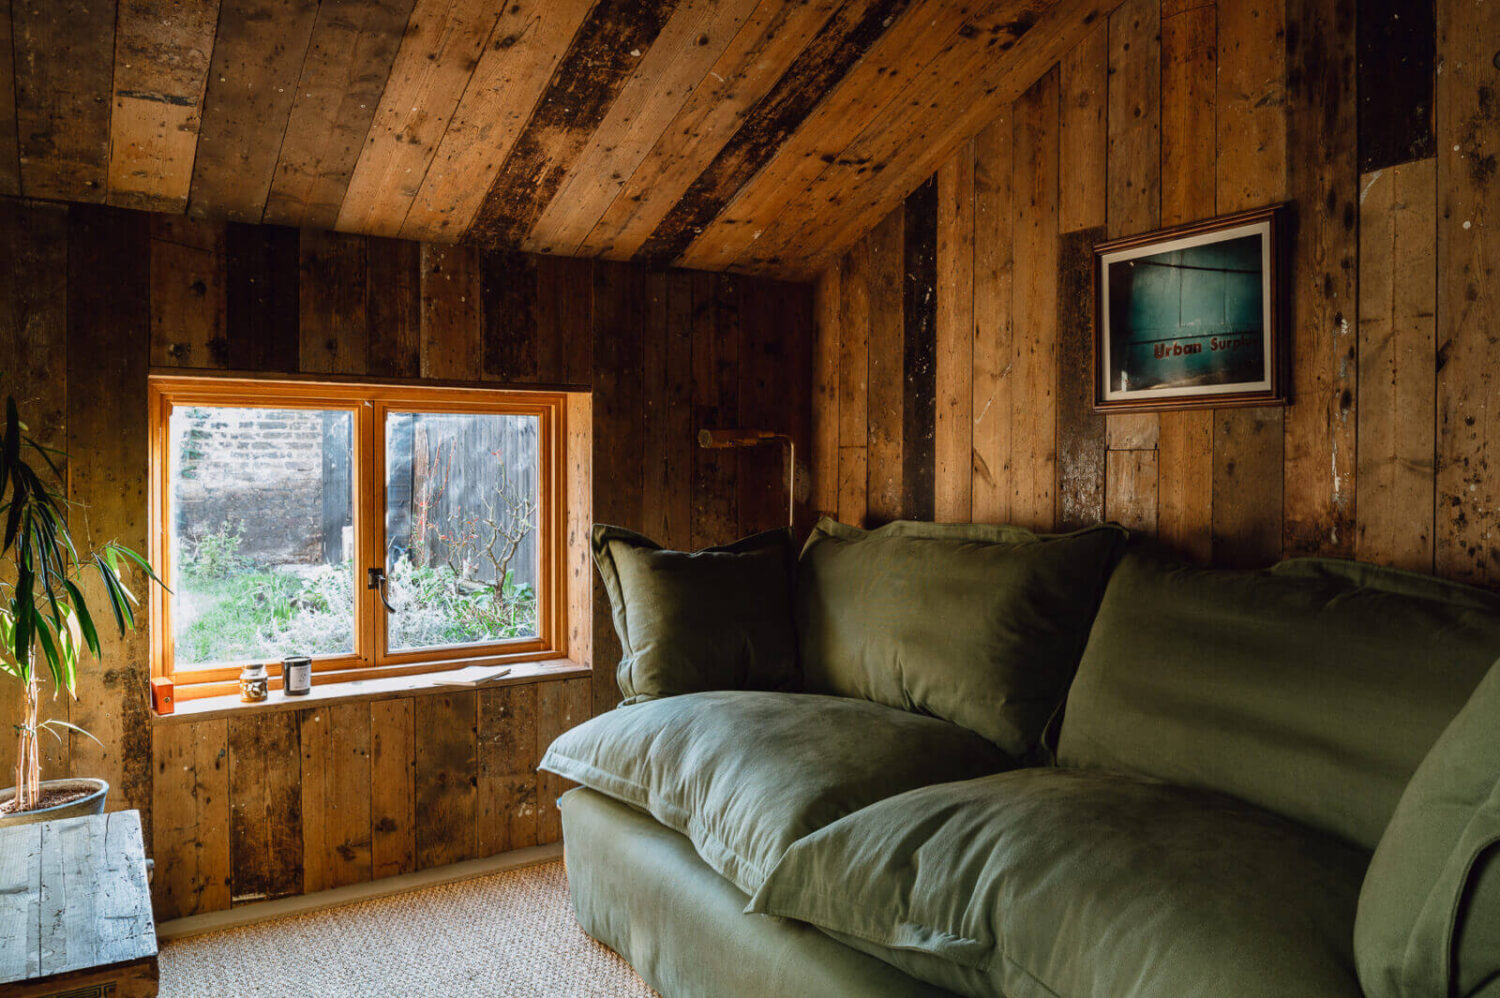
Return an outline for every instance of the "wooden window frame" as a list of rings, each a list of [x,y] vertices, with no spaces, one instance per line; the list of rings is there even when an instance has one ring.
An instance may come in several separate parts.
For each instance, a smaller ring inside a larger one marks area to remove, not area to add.
[[[354,484],[354,653],[313,657],[313,684],[419,674],[465,667],[565,658],[568,654],[566,393],[445,385],[424,385],[346,380],[278,379],[152,373],[148,381],[150,471],[149,476],[150,557],[159,574],[171,584],[170,505],[170,420],[173,409],[188,406],[280,408],[351,412],[351,474]],[[537,637],[496,642],[390,652],[377,593],[365,587],[366,568],[385,565],[385,416],[390,411],[526,415],[538,417],[539,556]],[[152,586],[149,613],[153,677],[172,678],[178,700],[222,695],[235,691],[241,664],[182,670],[175,669],[170,595]],[[267,662],[273,689],[280,687],[280,662]]]

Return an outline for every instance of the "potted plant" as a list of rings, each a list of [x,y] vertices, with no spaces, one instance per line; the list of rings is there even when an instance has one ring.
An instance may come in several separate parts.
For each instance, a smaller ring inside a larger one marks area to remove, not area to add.
[[[78,581],[87,571],[98,574],[115,624],[121,634],[135,626],[135,597],[121,580],[121,567],[133,562],[149,579],[160,582],[148,563],[136,552],[112,542],[81,554],[71,534],[66,513],[71,503],[39,473],[38,462],[58,481],[62,478],[52,451],[29,436],[13,398],[7,398],[5,431],[0,443],[0,521],[4,524],[0,545],[0,671],[23,686],[23,713],[15,727],[18,738],[15,786],[0,793],[0,826],[103,812],[108,783],[97,779],[40,780],[40,738],[43,732],[59,738],[58,728],[92,734],[62,719],[41,720],[41,666],[50,674],[53,696],[63,690],[76,699],[77,666],[85,649],[97,657],[101,652],[96,621]]]

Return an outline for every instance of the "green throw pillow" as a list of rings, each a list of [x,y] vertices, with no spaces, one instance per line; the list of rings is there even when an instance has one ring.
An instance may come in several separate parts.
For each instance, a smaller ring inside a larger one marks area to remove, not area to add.
[[[1064,535],[1040,535],[1013,526],[896,522],[869,532],[824,518],[803,549],[798,568],[797,621],[806,689],[865,699],[946,719],[980,734],[1019,759],[1030,754],[1072,679],[1106,580],[1127,536],[1123,529],[1109,524]]]
[[[688,553],[666,550],[644,536],[624,528],[599,524],[593,528],[592,545],[597,565],[610,600],[613,619],[623,652],[617,675],[625,704],[694,692],[737,689],[790,690],[800,686],[791,606],[794,548],[789,528],[760,533],[728,545]]]
[[[1289,998],[1361,998],[1352,955],[1355,905],[1369,853],[1226,796],[1102,772],[1037,767],[919,789],[868,806],[795,842],[765,880],[747,910],[806,921],[918,978],[971,998]]]
[[[1359,976],[1368,998],[1461,998],[1500,991],[1500,666],[1497,662],[1434,745],[1409,783],[1377,848],[1361,889],[1354,940]]]
[[[725,691],[670,697],[603,714],[567,731],[550,745],[539,767],[642,810],[690,839],[703,861],[746,893],[753,893],[787,847],[810,832],[880,799],[929,783],[963,779],[1008,768],[1012,761],[984,739],[952,724],[860,700],[814,695],[751,691]]]

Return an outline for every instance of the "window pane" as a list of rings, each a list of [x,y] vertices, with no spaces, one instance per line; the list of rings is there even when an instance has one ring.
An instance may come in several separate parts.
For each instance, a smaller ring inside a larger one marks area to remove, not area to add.
[[[386,421],[387,512],[386,525],[389,598],[395,612],[388,615],[388,648],[393,651],[497,641],[536,636],[539,562],[538,420],[535,416],[391,412]]]
[[[249,661],[277,661],[290,654],[353,653],[352,420],[350,412],[229,407],[174,408],[170,422],[171,589],[176,669]]]

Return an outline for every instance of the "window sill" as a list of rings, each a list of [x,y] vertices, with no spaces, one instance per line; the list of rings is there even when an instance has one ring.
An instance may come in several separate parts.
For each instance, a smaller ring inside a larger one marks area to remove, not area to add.
[[[347,702],[370,701],[518,685],[585,676],[591,672],[589,666],[565,659],[514,663],[503,677],[485,680],[500,667],[493,665],[477,665],[445,671],[315,685],[307,695],[289,697],[275,690],[265,702],[245,703],[236,695],[197,698],[179,701],[173,714],[153,714],[154,724],[191,723],[258,712],[285,711]]]

